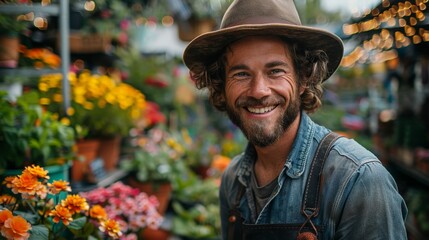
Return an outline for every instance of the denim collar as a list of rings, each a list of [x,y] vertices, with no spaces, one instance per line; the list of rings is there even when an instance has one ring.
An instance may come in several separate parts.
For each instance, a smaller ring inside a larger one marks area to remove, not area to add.
[[[301,176],[304,172],[307,162],[308,157],[310,153],[312,141],[313,137],[315,133],[315,125],[314,123],[305,112],[301,112],[301,118],[299,128],[295,139],[293,145],[292,150],[289,154],[284,166],[287,175],[292,178],[297,178]],[[253,164],[257,156],[256,150],[252,144],[248,143],[248,144],[241,159],[241,163],[237,173],[238,178],[243,185],[247,186],[247,184],[250,180],[250,175],[253,170]]]

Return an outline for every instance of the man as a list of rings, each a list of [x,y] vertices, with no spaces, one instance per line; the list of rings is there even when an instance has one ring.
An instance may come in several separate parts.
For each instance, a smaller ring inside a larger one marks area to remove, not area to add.
[[[235,0],[225,14],[219,30],[204,34],[191,41],[184,53],[184,60],[198,89],[207,88],[210,100],[217,109],[226,112],[233,123],[239,127],[250,142],[242,155],[235,157],[223,175],[220,190],[222,239],[396,239],[407,239],[404,219],[406,219],[407,209],[394,180],[376,157],[353,140],[339,137],[324,127],[316,124],[307,115],[321,106],[322,82],[332,75],[340,63],[343,53],[343,45],[338,37],[324,30],[302,26],[297,12],[292,0]]]

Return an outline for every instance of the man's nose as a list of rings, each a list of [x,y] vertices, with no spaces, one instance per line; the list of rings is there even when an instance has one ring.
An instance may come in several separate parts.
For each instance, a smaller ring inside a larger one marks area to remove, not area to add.
[[[269,80],[266,79],[262,74],[258,74],[252,80],[250,84],[251,84],[249,88],[249,95],[257,99],[260,99],[270,94],[271,92],[271,90],[269,86]]]

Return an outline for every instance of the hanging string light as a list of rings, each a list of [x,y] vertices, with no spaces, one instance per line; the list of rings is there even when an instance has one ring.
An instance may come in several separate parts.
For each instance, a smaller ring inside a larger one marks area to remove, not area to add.
[[[357,38],[363,35],[373,34],[368,40],[362,41],[360,45],[355,47],[349,54],[345,56],[341,66],[352,66],[356,63],[371,60],[389,59],[391,57],[396,55],[391,53],[397,51],[395,49],[406,47],[412,44],[418,44],[429,41],[429,31],[423,27],[427,26],[425,13],[426,11],[428,0],[419,0],[399,2],[393,5],[391,0],[383,0],[380,6],[372,10],[368,11],[361,17],[361,21],[357,22],[344,24],[342,28],[343,32],[348,36]],[[383,52],[389,52],[388,54]]]

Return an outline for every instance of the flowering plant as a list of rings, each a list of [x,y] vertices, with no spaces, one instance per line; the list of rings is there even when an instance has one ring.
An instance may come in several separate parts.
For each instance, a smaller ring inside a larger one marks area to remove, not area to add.
[[[26,46],[22,45],[21,44],[20,52],[19,65],[22,66],[30,66],[39,69],[47,67],[50,68],[57,68],[60,66],[61,60],[59,56],[51,51],[50,49],[44,48],[27,48]]]
[[[141,192],[137,189],[124,184],[121,182],[117,182],[106,188],[100,188],[84,193],[80,194],[87,199],[89,203],[95,206],[103,207],[107,216],[111,219],[115,220],[119,223],[121,230],[124,234],[120,239],[137,239],[137,233],[146,228],[158,229],[163,219],[159,212],[156,210],[159,204],[158,199],[154,196],[148,196],[145,192]]]
[[[88,71],[84,71],[78,74],[70,73],[69,77],[71,86],[71,108],[66,110],[69,116],[67,118],[72,126],[85,126],[88,130],[88,137],[109,137],[117,135],[125,136],[131,128],[140,117],[146,106],[145,96],[141,92],[129,85],[121,82],[115,82],[114,79],[106,75],[102,75],[92,74]],[[51,111],[58,112],[64,112],[62,101],[61,83],[62,77],[57,74],[49,74],[41,77],[38,87],[41,94],[40,103]]]
[[[115,220],[107,218],[104,209],[99,206],[90,206],[85,198],[76,194],[67,195],[71,190],[68,182],[61,180],[47,181],[50,179],[49,172],[42,167],[33,165],[25,168],[20,175],[6,177],[3,182],[4,186],[11,189],[11,194],[4,194],[0,196],[0,229],[1,235],[7,239],[58,239],[64,236],[64,234],[71,234],[78,238],[93,236],[92,237],[100,240],[100,232],[108,237],[115,239],[119,238],[123,234],[120,230],[119,223]]]
[[[135,144],[133,154],[129,159],[120,162],[120,166],[121,168],[134,174],[137,180],[141,182],[147,182],[149,181],[154,183],[173,182],[176,178],[181,177],[181,174],[187,171],[184,161],[182,161],[185,153],[185,147],[175,139],[171,133],[165,130],[164,126],[159,125],[152,128],[143,135],[132,141],[133,144]]]

